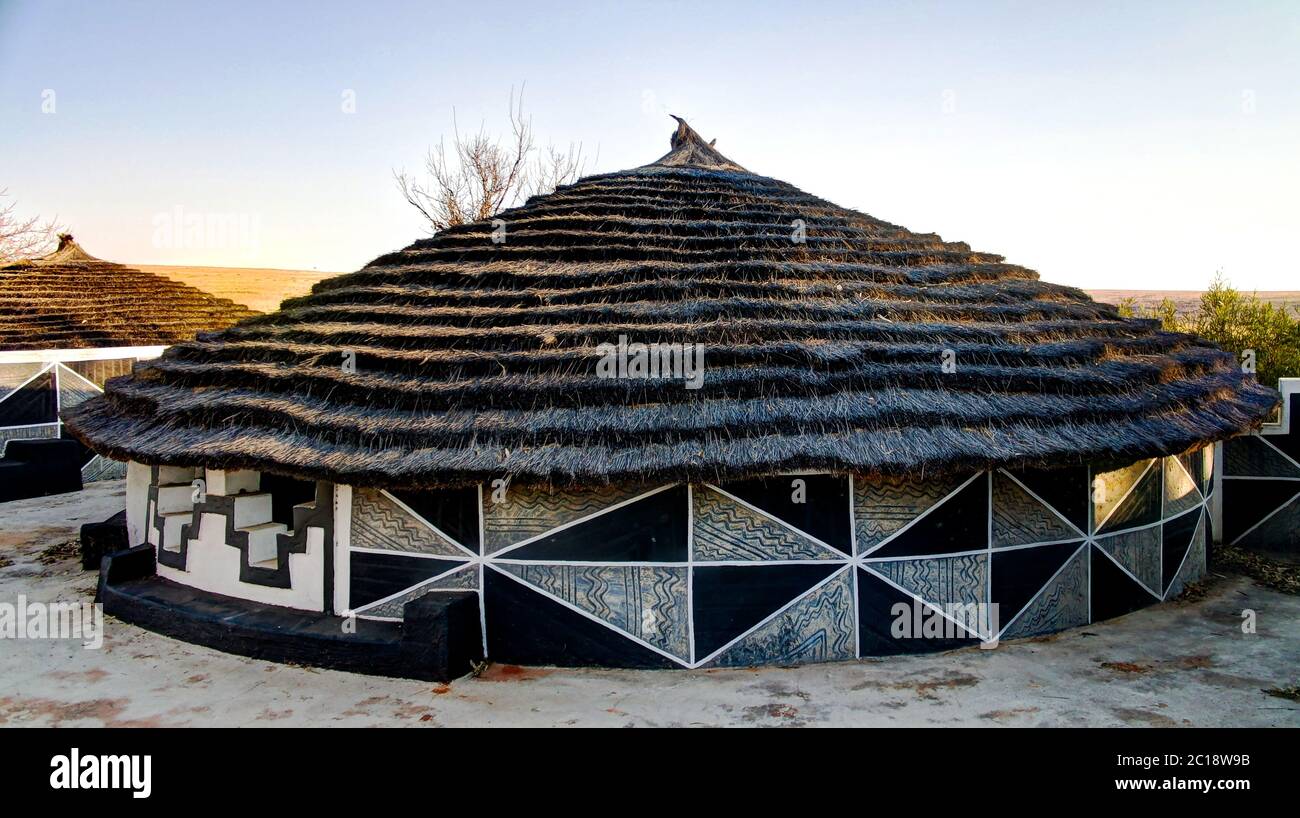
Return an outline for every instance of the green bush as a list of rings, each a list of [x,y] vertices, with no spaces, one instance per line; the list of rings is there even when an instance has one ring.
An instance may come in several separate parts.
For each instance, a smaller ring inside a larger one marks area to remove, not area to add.
[[[1176,304],[1167,298],[1155,307],[1145,307],[1128,298],[1119,304],[1121,316],[1159,319],[1166,329],[1198,335],[1233,353],[1242,361],[1245,350],[1254,350],[1257,379],[1263,384],[1276,388],[1279,377],[1300,377],[1300,307],[1277,305],[1259,300],[1255,295],[1243,294],[1229,285],[1221,275],[1216,275],[1209,288],[1203,292],[1195,310],[1186,314],[1179,313]]]

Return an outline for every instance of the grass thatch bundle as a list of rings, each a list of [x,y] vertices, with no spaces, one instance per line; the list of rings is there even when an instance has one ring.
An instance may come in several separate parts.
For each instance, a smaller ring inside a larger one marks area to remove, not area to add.
[[[800,469],[901,472],[1010,465],[1063,465],[1169,454],[1249,428],[1267,415],[1277,396],[1242,374],[1232,356],[1190,336],[1162,331],[1156,321],[1127,320],[1075,289],[1049,284],[1003,258],[847,210],[735,165],[681,123],[668,156],[635,170],[589,177],[499,215],[501,222],[464,224],[379,258],[357,273],[324,281],[279,311],[176,347],[67,415],[70,426],[100,453],[147,462],[255,468],[362,484],[409,486],[462,483],[503,475],[558,484],[653,479],[713,479]],[[675,380],[616,380],[597,378],[598,347],[624,336],[641,343],[705,344],[705,379],[697,391]]]
[[[191,339],[199,332],[222,329],[240,320],[260,314],[227,299],[217,297],[170,279],[99,259],[87,254],[70,235],[62,234],[57,251],[40,259],[20,262],[0,268],[0,350],[22,350],[146,346],[163,345]]]

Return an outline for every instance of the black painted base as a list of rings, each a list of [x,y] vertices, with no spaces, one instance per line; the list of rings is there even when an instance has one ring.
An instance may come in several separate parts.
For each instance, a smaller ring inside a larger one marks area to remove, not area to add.
[[[105,613],[128,623],[181,640],[240,655],[280,663],[294,663],[367,674],[446,682],[467,674],[482,657],[482,639],[477,594],[472,592],[431,595],[406,606],[404,623],[351,619],[252,602],[193,589],[157,576],[153,548],[146,545],[107,555],[102,561],[98,600],[103,603]]]
[[[80,491],[82,487],[81,468],[84,462],[79,443],[73,440],[10,440],[6,446],[4,457],[0,459],[0,502]]]
[[[129,548],[125,510],[102,522],[82,524],[80,531],[80,547],[83,570],[98,570],[103,556]]]

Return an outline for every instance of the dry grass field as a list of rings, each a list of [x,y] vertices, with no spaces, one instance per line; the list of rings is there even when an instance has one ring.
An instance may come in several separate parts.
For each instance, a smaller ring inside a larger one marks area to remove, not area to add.
[[[247,306],[258,311],[267,312],[277,309],[283,299],[307,294],[314,282],[340,274],[335,272],[257,268],[234,268],[145,265],[131,265],[141,270],[161,275]]]
[[[1201,295],[1200,290],[1085,290],[1093,299],[1103,303],[1118,304],[1126,298],[1132,297],[1139,306],[1150,308],[1158,306],[1163,300],[1168,299],[1176,304],[1179,313],[1187,313],[1194,310]],[[1300,307],[1300,291],[1261,291],[1252,294],[1261,301],[1285,306]],[[1252,295],[1247,291],[1242,292],[1247,295]]]
[[[142,265],[132,265],[142,270],[163,275],[263,312],[275,310],[283,299],[306,294],[315,282],[341,273],[303,270]],[[1130,296],[1141,306],[1154,307],[1167,298],[1175,302],[1181,312],[1190,311],[1201,296],[1200,290],[1107,290],[1085,290],[1095,300],[1116,305]],[[1254,294],[1262,301],[1300,307],[1300,290],[1294,291],[1262,291]]]

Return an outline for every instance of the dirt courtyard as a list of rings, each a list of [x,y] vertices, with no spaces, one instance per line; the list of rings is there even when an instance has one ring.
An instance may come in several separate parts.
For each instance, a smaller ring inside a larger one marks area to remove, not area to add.
[[[84,650],[77,641],[0,641],[0,726],[155,726],[397,725],[424,726],[852,726],[973,725],[1300,726],[1300,702],[1264,692],[1300,683],[1300,598],[1267,590],[1242,577],[1211,575],[1203,597],[1158,605],[1124,617],[1050,637],[1004,643],[995,649],[779,669],[694,671],[596,671],[493,666],[481,677],[443,685],[273,664],[195,647],[107,618],[102,649]],[[85,492],[0,504],[0,602],[82,600],[92,597],[97,576],[80,570],[75,541],[80,523],[105,519],[123,507],[124,485],[117,481],[91,485]],[[1256,613],[1257,633],[1242,633],[1243,610]]]

